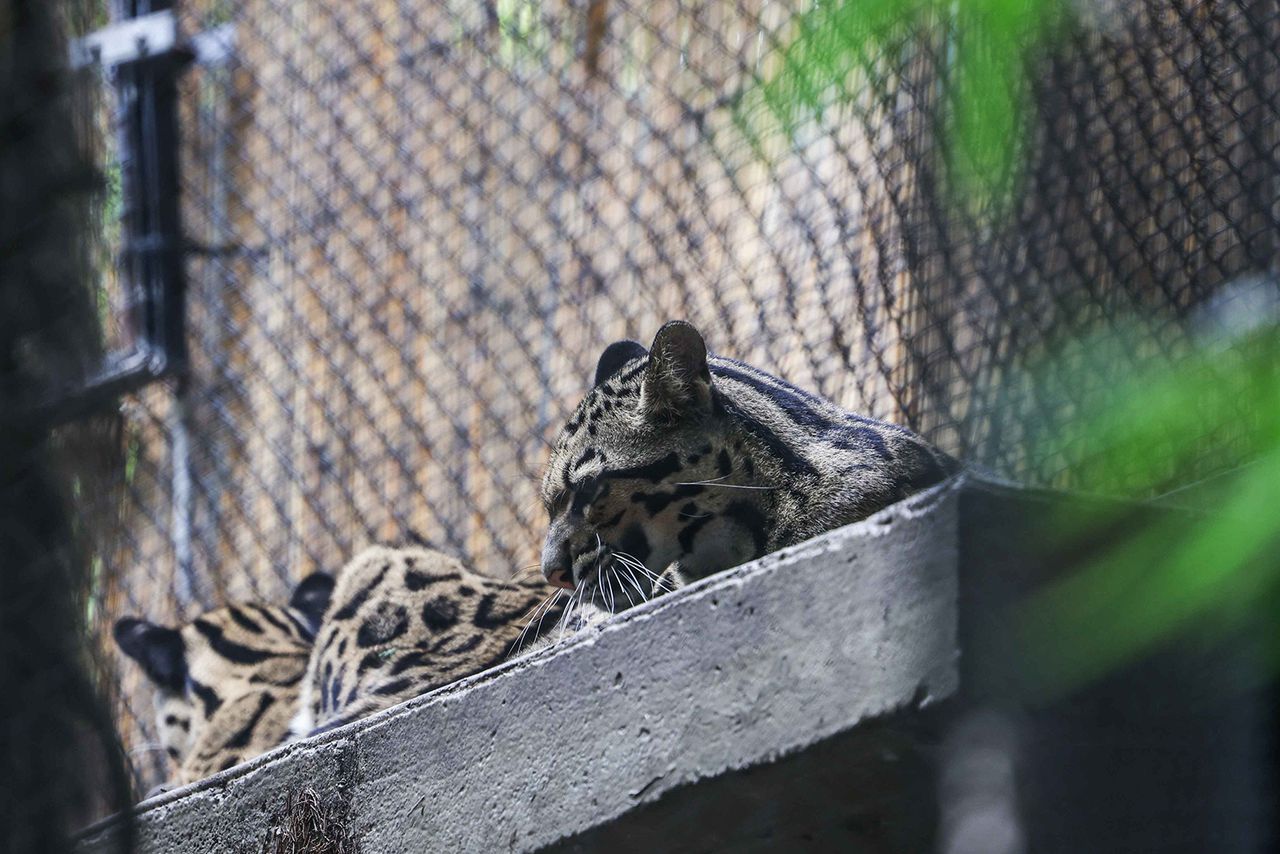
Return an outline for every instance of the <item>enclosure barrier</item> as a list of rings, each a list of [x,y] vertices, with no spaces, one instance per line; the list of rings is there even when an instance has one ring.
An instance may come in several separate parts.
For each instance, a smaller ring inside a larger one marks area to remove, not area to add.
[[[743,359],[869,415],[904,423],[966,460],[1029,483],[1144,496],[1174,486],[1149,472],[1115,471],[1099,479],[1077,415],[1133,366],[1176,363],[1205,329],[1230,322],[1232,297],[1274,291],[1277,273],[1280,13],[1274,0],[1079,2],[1080,21],[1027,53],[1016,168],[1006,192],[956,211],[940,135],[956,108],[949,86],[959,35],[946,16],[904,27],[821,97],[825,107],[781,121],[761,94],[814,10],[834,7],[800,0],[496,2],[187,0],[176,5],[182,33],[226,36],[182,77],[178,102],[187,289],[187,368],[179,380],[126,398],[120,426],[128,457],[102,500],[118,523],[118,541],[100,550],[90,614],[104,646],[113,620],[129,613],[172,624],[230,599],[282,600],[291,582],[316,569],[334,571],[365,544],[429,542],[499,576],[534,563],[545,519],[535,496],[548,442],[587,383],[601,348],[616,337],[646,339],[668,318],[694,321],[717,353]],[[119,721],[143,791],[165,777],[146,685],[127,662],[119,671]],[[1234,463],[1255,425],[1249,400],[1240,400],[1179,476],[1196,476]],[[128,343],[128,282],[105,276],[103,306],[113,337]],[[1100,335],[1123,344],[1102,364],[1087,344]]]

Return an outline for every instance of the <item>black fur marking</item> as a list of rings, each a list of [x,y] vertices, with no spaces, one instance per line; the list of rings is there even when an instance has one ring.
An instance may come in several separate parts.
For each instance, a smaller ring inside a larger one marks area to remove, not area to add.
[[[213,689],[190,678],[189,683],[190,690],[203,704],[205,718],[209,720],[222,704],[222,700]]]
[[[608,520],[601,523],[598,527],[604,529],[614,528],[625,514],[625,509],[619,512]]]
[[[820,406],[828,406],[830,402],[815,394],[792,384],[784,379],[760,370],[748,364],[735,359],[723,357],[714,357],[713,372],[729,375],[734,373],[751,377],[753,382],[762,383],[769,386],[810,401]]]
[[[755,551],[754,556],[759,557],[765,553],[767,546],[767,533],[768,523],[763,513],[754,505],[745,501],[736,501],[730,503],[725,509],[726,516],[736,521],[748,530],[754,539]]]
[[[179,753],[177,749],[173,747],[168,747],[166,751],[169,757],[176,762],[179,757]]]
[[[496,611],[495,606],[498,597],[493,593],[485,595],[479,604],[472,622],[475,627],[481,629],[490,629],[509,624],[513,620],[521,616],[538,601],[537,597],[533,597],[532,601],[526,600],[513,609],[506,612]]]
[[[371,669],[378,669],[387,660],[377,651],[373,651],[365,655],[361,660],[357,666],[357,673],[362,674]]]
[[[225,743],[224,747],[233,748],[243,748],[248,745],[255,729],[268,709],[275,703],[276,698],[270,694],[264,693],[259,698],[258,706],[243,727],[231,736]]]
[[[910,466],[907,477],[903,485],[904,497],[915,492],[940,482],[947,477],[948,473],[928,449],[916,446],[911,454],[912,460],[915,464]]]
[[[633,493],[630,499],[632,504],[643,504],[647,513],[652,517],[663,511],[674,500],[672,495],[668,493],[650,493],[639,491]]]
[[[238,756],[233,756],[224,761],[218,771],[224,771],[229,769],[240,763],[240,760]]]
[[[235,623],[249,632],[255,634],[262,634],[264,630],[259,624],[253,621],[250,617],[237,607],[233,605],[228,608],[228,612],[230,616]]]
[[[260,674],[253,675],[249,680],[251,684],[265,684],[280,687],[289,687],[298,684],[303,677],[304,671],[300,670],[293,675],[280,679],[266,677]]]
[[[364,620],[357,633],[356,642],[361,649],[388,643],[406,632],[409,625],[408,610],[403,606],[382,603],[375,613]]]
[[[483,641],[485,637],[481,634],[475,634],[457,647],[451,650],[449,654],[461,654],[469,652],[477,648]]]
[[[570,508],[572,513],[582,513],[588,505],[601,496],[604,483],[600,478],[594,477],[585,480],[578,484],[573,495]]]
[[[376,688],[373,693],[380,695],[391,695],[399,693],[408,688],[413,684],[413,680],[406,678],[402,678],[382,685]]]
[[[755,477],[755,468],[754,463],[751,457],[748,455],[743,457],[743,465],[748,478],[751,479]]]
[[[721,476],[727,476],[732,473],[733,468],[731,459],[726,449],[722,449],[717,456],[717,463],[718,471]]]
[[[709,523],[713,516],[708,515],[692,519],[681,531],[678,536],[679,543],[685,555],[692,553],[694,542],[700,530]]]
[[[722,395],[717,395],[716,399],[721,400],[726,415],[736,421],[738,425],[754,436],[778,459],[784,470],[795,475],[816,475],[817,471],[811,463],[801,456],[765,425],[724,399]]]
[[[883,461],[891,461],[893,457],[882,435],[872,428],[862,425],[845,424],[834,425],[831,431],[833,435],[829,440],[833,446],[845,450],[869,450],[873,452]]]
[[[409,669],[426,663],[426,653],[420,650],[415,650],[407,653],[400,657],[389,671],[389,675],[395,676],[400,674]]]
[[[700,515],[698,511],[698,505],[694,502],[688,502],[679,510],[679,515],[685,518],[692,518]]]
[[[388,562],[369,583],[354,594],[341,609],[334,614],[332,619],[339,620],[346,620],[351,618],[365,602],[376,587],[380,585],[392,567]]]
[[[474,588],[466,585],[462,585],[455,589],[458,596],[469,597],[475,594]]]
[[[176,726],[185,732],[189,732],[190,726],[190,721],[184,718],[180,719],[173,715],[167,715],[164,720],[165,724],[169,726]]]
[[[590,462],[598,456],[596,449],[592,448],[588,448],[570,468],[571,474],[575,473],[586,464]]]
[[[345,636],[339,644],[337,651],[337,656],[340,658],[344,656],[347,648],[348,640]]]
[[[327,630],[327,635],[324,642],[320,648],[320,657],[324,656],[332,646],[335,641],[339,639],[340,633],[336,627],[332,627]]]
[[[255,605],[254,607],[260,617],[266,622],[280,631],[286,634],[292,634],[289,625],[275,616],[267,606]]]
[[[636,492],[631,495],[631,503],[643,503],[647,512],[651,517],[659,514],[674,502],[697,495],[706,490],[702,485],[687,484],[677,487],[673,492],[662,492],[656,493]]]
[[[342,693],[346,668],[342,667],[335,676],[331,688],[330,708],[335,711],[339,708],[339,698]]]
[[[678,455],[673,452],[658,460],[644,465],[621,469],[610,470],[602,473],[601,478],[647,480],[653,483],[659,483],[669,476],[681,470],[681,466]]]
[[[459,610],[457,603],[445,596],[439,596],[425,603],[422,613],[422,619],[427,628],[432,631],[442,631],[451,627],[458,622]]]
[[[647,369],[647,360],[637,363],[617,376],[616,380],[619,385],[624,385],[642,374]],[[633,389],[624,389],[623,392],[632,391],[636,391]]]
[[[779,380],[779,386],[769,383],[751,373],[724,365],[716,365],[715,370],[716,374],[746,385],[774,402],[794,421],[804,426],[819,429],[829,428],[833,423],[827,416],[814,410],[810,403],[821,403],[820,399]]]
[[[330,693],[329,689],[332,684],[333,670],[333,666],[332,662],[326,662],[323,672],[320,689],[321,703],[321,707],[322,711],[328,711],[330,707]]]
[[[212,649],[220,655],[230,661],[241,664],[254,664],[259,663],[271,657],[270,653],[248,647],[225,638],[220,628],[202,619],[197,619],[192,624],[208,641]]]
[[[632,524],[624,533],[618,543],[619,550],[639,560],[643,563],[647,560],[651,553],[651,548],[643,529],[639,524]]]
[[[456,572],[451,573],[431,574],[413,570],[404,572],[405,585],[410,591],[417,592],[430,585],[443,582],[457,581],[461,579],[461,574]]]

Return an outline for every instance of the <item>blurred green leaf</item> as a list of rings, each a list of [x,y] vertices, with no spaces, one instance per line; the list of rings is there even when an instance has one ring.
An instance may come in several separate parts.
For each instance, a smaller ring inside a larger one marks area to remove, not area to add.
[[[1270,612],[1280,597],[1280,332],[1273,325],[1246,336],[1227,348],[1204,342],[1173,360],[1117,370],[1115,358],[1143,334],[1099,336],[1090,349],[1094,360],[1081,367],[1113,378],[1101,400],[1080,413],[1073,431],[1087,440],[1088,456],[1080,470],[1087,483],[1108,483],[1137,478],[1155,489],[1192,482],[1199,474],[1192,468],[1213,453],[1227,470],[1202,485],[1193,511],[1159,513],[1123,532],[1116,542],[1022,604],[1019,620],[1035,680],[1030,693],[1042,696],[1067,692],[1137,658],[1186,631],[1221,630],[1275,618]],[[1073,510],[1054,520],[1054,542],[1069,549],[1117,522],[1102,503],[1087,511]]]
[[[1019,144],[1027,95],[1026,59],[1067,19],[1064,0],[838,0],[818,3],[794,18],[792,37],[783,44],[778,70],[764,81],[761,93],[767,116],[778,120],[792,136],[809,118],[821,119],[830,106],[857,101],[867,80],[876,78],[878,63],[901,73],[915,50],[925,48],[943,58],[938,95],[947,107],[941,142],[953,198],[972,209],[997,208],[1007,195],[1018,170]]]

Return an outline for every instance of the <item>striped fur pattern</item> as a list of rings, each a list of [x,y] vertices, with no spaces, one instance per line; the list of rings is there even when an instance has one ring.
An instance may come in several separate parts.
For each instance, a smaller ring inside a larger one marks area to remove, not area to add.
[[[527,650],[559,622],[565,604],[541,578],[505,581],[477,574],[446,554],[423,548],[394,549],[375,545],[359,554],[339,573],[331,604],[324,618],[308,668],[292,732],[298,737],[326,731],[498,664],[522,649]]]
[[[285,738],[321,616],[334,583],[329,576],[319,572],[300,583],[287,606],[237,603],[202,614],[178,629],[135,618],[119,619],[113,630],[119,649],[140,664],[155,689],[156,719],[162,745],[176,769],[171,783],[185,784],[233,766],[280,745]]]
[[[866,516],[958,471],[958,463],[905,428],[859,416],[769,374],[735,360],[708,356],[703,337],[687,322],[666,323],[648,350],[634,341],[617,342],[603,351],[594,385],[557,437],[542,485],[542,497],[551,519],[542,554],[542,573],[556,586],[589,589],[580,596],[614,612],[667,589],[745,562]]]

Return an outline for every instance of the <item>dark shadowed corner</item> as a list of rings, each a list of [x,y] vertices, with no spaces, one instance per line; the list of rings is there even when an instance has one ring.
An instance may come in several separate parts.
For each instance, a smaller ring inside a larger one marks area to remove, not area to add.
[[[83,23],[86,4],[73,0],[0,0],[0,295],[0,553],[4,558],[0,583],[0,681],[0,850],[33,854],[71,850],[70,832],[99,814],[128,807],[131,799],[123,758],[100,688],[105,683],[86,638],[91,538],[104,528],[93,512],[72,510],[75,499],[114,479],[116,454],[112,419],[95,417],[61,430],[35,412],[62,388],[79,380],[97,357],[100,337],[87,261],[93,241],[91,212],[101,180],[87,164],[75,86],[66,68],[66,42],[61,27]],[[117,836],[117,850],[131,849],[131,833]]]

